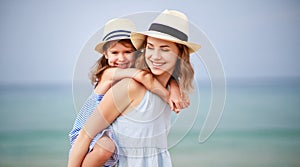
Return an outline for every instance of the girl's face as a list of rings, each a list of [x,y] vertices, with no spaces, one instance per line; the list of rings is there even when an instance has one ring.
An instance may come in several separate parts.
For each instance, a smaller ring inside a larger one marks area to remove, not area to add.
[[[167,73],[170,75],[172,74],[175,68],[179,52],[179,50],[176,44],[176,43],[164,40],[151,37],[148,37],[147,40],[145,54],[145,59],[147,64],[151,71],[154,75],[161,75]]]
[[[121,68],[128,68],[133,66],[135,62],[135,58],[134,54],[135,50],[131,44],[129,43],[124,43],[116,42],[116,43],[110,46],[105,53],[105,56],[108,61],[109,66],[111,66]]]

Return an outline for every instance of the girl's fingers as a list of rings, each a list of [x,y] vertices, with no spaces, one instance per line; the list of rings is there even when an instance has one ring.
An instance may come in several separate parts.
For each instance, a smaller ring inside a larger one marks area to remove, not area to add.
[[[170,108],[173,112],[175,108],[174,109],[174,104],[170,99],[169,104]]]
[[[181,101],[180,103],[179,101],[175,103],[175,108],[180,110],[181,109],[182,109]]]
[[[180,109],[176,108],[175,108],[174,112],[178,114],[180,111]]]
[[[183,108],[187,108],[190,104],[189,102],[183,102]]]

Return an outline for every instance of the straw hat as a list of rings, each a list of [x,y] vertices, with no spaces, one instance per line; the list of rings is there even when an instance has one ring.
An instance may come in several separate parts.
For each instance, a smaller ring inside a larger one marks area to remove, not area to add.
[[[165,40],[185,45],[189,48],[189,53],[193,53],[202,47],[198,44],[190,42],[188,42],[189,30],[189,23],[188,19],[186,15],[178,11],[174,10],[166,10],[156,17],[150,26],[148,30],[149,31],[139,32],[132,32],[131,35],[131,39],[133,44],[136,48],[140,48],[146,38],[146,36],[148,36]]]
[[[107,42],[117,40],[126,39],[130,39],[130,34],[132,31],[136,31],[136,28],[133,22],[130,20],[126,18],[116,18],[109,21],[105,24],[102,37],[102,41],[96,45],[95,50],[103,54],[103,45]]]

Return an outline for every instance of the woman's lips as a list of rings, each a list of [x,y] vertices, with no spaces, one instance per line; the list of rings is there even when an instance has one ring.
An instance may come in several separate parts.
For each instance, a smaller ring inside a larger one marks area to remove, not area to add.
[[[151,61],[153,67],[155,68],[159,68],[165,64],[164,62],[159,62]]]

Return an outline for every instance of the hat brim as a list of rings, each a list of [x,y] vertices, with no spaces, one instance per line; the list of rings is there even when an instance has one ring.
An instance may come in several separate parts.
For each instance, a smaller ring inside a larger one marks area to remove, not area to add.
[[[130,39],[130,37],[118,37],[117,39],[113,39],[113,38],[109,40],[105,41],[103,41],[97,44],[95,48],[95,50],[102,54],[104,53],[103,46],[108,42],[112,41],[116,41],[126,39]]]
[[[201,48],[201,45],[195,43],[183,41],[176,38],[170,35],[162,33],[155,31],[146,31],[142,32],[132,32],[130,36],[130,38],[132,42],[135,47],[135,48],[140,49],[146,38],[148,36],[152,37],[169,41],[185,45],[189,48],[189,52],[190,54],[194,52],[195,52]]]

